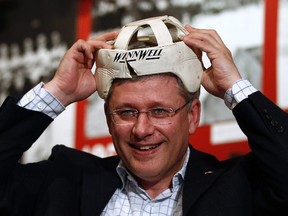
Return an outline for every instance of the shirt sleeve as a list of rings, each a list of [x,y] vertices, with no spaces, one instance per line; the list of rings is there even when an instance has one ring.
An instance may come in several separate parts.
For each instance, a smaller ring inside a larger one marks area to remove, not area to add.
[[[227,90],[224,96],[224,101],[227,107],[231,110],[239,103],[243,100],[247,98],[248,98],[249,95],[257,91],[248,80],[247,80],[242,79],[235,82],[232,87]]]
[[[43,88],[44,84],[43,81],[36,86],[28,92],[18,101],[17,105],[27,109],[36,111],[41,112],[49,116],[54,119],[65,110],[65,108],[61,102],[49,92],[45,89]]]

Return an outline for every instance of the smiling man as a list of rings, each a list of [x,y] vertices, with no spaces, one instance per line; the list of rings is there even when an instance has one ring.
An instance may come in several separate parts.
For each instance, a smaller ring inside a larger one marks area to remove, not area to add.
[[[189,94],[187,91],[187,98],[181,94],[181,88],[176,76],[169,74],[144,76],[135,80],[122,82],[113,84],[113,89],[106,107],[107,120],[116,150],[119,155],[122,159],[124,166],[131,172],[143,189],[145,189],[149,196],[154,198],[162,192],[171,187],[171,180],[174,174],[178,172],[182,167],[187,156],[189,135],[194,133],[199,122],[200,112],[200,104],[198,99],[189,98]],[[159,93],[155,93],[155,89],[160,89]]]
[[[288,134],[287,129],[288,115],[253,87],[249,81],[242,79],[230,52],[214,30],[192,28],[189,24],[184,27],[175,17],[163,16],[136,21],[123,26],[120,32],[106,33],[88,41],[79,40],[67,51],[52,80],[47,83],[40,83],[21,98],[7,98],[0,110],[0,215],[77,216],[136,215],[243,216],[288,215],[288,195]],[[87,98],[96,91],[105,101],[104,108],[109,129],[117,155],[106,158],[102,158],[60,145],[54,147],[51,155],[47,160],[31,164],[22,164],[18,163],[24,151],[28,150],[49,124],[70,104]],[[247,136],[251,150],[249,154],[220,162],[213,156],[195,149],[189,142],[190,135],[195,133],[199,123],[201,108],[199,98],[201,84],[211,94],[222,99],[234,115],[241,129]],[[204,69],[201,60],[202,52],[205,52],[211,63],[211,67]],[[91,70],[96,59],[96,69],[95,75]]]

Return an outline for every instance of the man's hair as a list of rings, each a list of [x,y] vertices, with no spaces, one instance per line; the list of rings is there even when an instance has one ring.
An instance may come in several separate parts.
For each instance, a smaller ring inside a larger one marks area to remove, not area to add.
[[[152,79],[156,76],[167,76],[175,78],[177,82],[177,87],[181,96],[183,96],[186,102],[191,101],[195,99],[199,99],[200,93],[200,88],[195,92],[192,93],[188,91],[180,78],[172,73],[166,72],[168,73],[156,74],[141,76],[139,76],[135,75],[128,79],[122,78],[118,78],[113,80],[111,87],[109,90],[107,97],[105,99],[105,103],[108,105],[110,101],[110,99],[113,93],[115,86],[122,84],[126,82],[140,82],[144,80],[151,79]],[[138,84],[141,85],[141,83]]]

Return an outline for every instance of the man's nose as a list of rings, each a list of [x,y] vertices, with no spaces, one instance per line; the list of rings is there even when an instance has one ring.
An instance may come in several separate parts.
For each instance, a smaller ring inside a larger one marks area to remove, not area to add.
[[[136,120],[132,130],[133,134],[137,136],[139,138],[143,138],[152,134],[154,130],[154,126],[152,122],[150,120],[148,114],[149,116],[149,114],[145,112],[141,112]]]

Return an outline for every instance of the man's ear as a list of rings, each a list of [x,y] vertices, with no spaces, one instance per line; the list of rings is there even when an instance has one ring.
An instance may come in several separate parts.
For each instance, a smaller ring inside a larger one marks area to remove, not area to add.
[[[112,122],[111,115],[109,113],[109,107],[107,103],[105,101],[104,105],[104,109],[106,120],[107,125],[109,130],[110,135],[111,134],[111,130],[110,132],[111,129],[111,126]]]
[[[199,99],[194,99],[191,103],[188,111],[189,125],[189,134],[194,134],[196,130],[199,125],[200,121],[201,108],[201,104]]]

